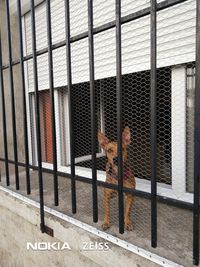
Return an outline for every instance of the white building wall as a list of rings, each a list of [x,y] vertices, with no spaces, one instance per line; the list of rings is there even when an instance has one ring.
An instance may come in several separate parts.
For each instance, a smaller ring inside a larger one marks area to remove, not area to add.
[[[196,0],[190,0],[159,12],[158,13],[158,67],[161,67],[194,61],[195,57],[195,32]],[[122,46],[123,68],[123,74],[125,74],[150,69],[150,16],[145,17],[122,25]],[[111,29],[94,36],[95,54],[95,78],[98,79],[115,76],[116,72],[115,29]],[[89,80],[89,66],[88,43],[88,37],[72,44],[72,75],[73,83],[79,83]],[[87,30],[88,25],[87,16],[87,0],[70,0],[71,16],[71,37]],[[52,0],[52,21],[53,43],[61,41],[65,39],[65,31],[64,0]],[[115,19],[115,0],[109,0],[103,1],[99,0],[94,0],[94,26],[96,27]],[[66,64],[66,57],[65,46],[53,52],[54,58],[54,71],[55,87],[62,86],[67,84]],[[37,50],[41,49],[47,46],[46,24],[46,8],[45,3],[36,8]],[[40,90],[49,88],[48,81],[48,57],[47,54],[38,57],[39,88]],[[122,16],[124,16],[144,8],[149,7],[150,0],[122,0]],[[31,21],[30,12],[25,15],[27,54],[32,53],[31,34]],[[28,64],[29,91],[33,91],[32,61],[30,60]]]
[[[171,123],[172,123],[172,143],[171,147],[172,151],[172,188],[173,192],[177,198],[181,198],[186,192],[186,129],[186,115],[185,117],[186,111],[186,87],[185,89],[186,81],[186,67],[178,67],[173,69],[172,70],[172,93],[171,97],[172,113]]]

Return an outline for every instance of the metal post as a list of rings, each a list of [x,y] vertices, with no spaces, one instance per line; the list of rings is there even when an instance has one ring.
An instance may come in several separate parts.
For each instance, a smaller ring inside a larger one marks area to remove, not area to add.
[[[96,114],[95,101],[95,86],[94,79],[95,81],[94,66],[94,47],[93,26],[93,0],[88,0],[88,24],[89,44],[89,56],[90,76],[90,95],[91,115],[91,127],[92,131],[91,135],[92,151],[92,180],[93,200],[93,221],[96,222],[98,221],[98,207],[97,200],[98,202],[97,189],[97,180],[96,159],[96,141],[97,137],[96,122],[95,118]]]
[[[193,220],[193,260],[195,265],[199,265],[199,216],[200,208],[199,210],[200,179],[200,1],[198,0],[196,2],[196,11],[197,9],[196,16],[196,64],[195,87],[195,130],[194,137],[195,141],[194,154],[194,199]]]
[[[157,131],[156,108],[156,104],[157,82],[157,26],[156,5],[157,5],[156,0],[151,0],[151,244],[154,249],[157,245],[157,198],[156,200],[157,194],[157,185],[156,181],[157,175]]]
[[[57,165],[57,152],[56,135],[56,131],[55,114],[55,110],[54,91],[54,85],[53,70],[53,66],[52,47],[52,38],[51,19],[51,5],[50,0],[46,0],[47,10],[47,28],[48,48],[48,52],[49,72],[49,82],[50,88],[51,108],[51,117],[52,129],[53,149],[53,161],[54,181],[54,200],[55,206],[59,206],[58,188],[58,184]]]
[[[124,233],[124,207],[123,186],[123,168],[122,147],[122,65],[121,44],[121,0],[116,0],[116,55],[117,81],[116,79],[117,85],[117,132],[118,154],[118,195],[119,217],[119,231],[121,234]]]
[[[23,102],[23,113],[24,131],[24,143],[25,155],[26,173],[26,180],[27,194],[29,194],[31,193],[30,182],[30,177],[29,160],[28,135],[27,118],[26,99],[26,91],[25,84],[24,67],[24,63],[23,56],[24,58],[23,43],[22,27],[21,14],[21,0],[17,0],[17,9],[19,32],[19,36],[20,54],[20,60],[21,70],[22,84]]]
[[[6,185],[8,186],[10,185],[9,174],[8,154],[8,149],[7,134],[7,130],[6,115],[5,102],[4,85],[3,73],[2,66],[2,54],[1,37],[1,32],[0,35],[0,85],[2,101],[2,113],[3,131],[4,148],[5,162],[5,167],[6,181]]]
[[[71,182],[72,202],[72,212],[76,214],[76,193],[75,172],[75,162],[74,141],[74,114],[72,94],[72,81],[71,60],[71,53],[70,32],[70,11],[69,0],[65,0],[65,18],[66,38],[66,47],[67,73],[68,89],[69,109],[69,115],[70,135],[70,145],[71,165]]]
[[[13,140],[14,157],[15,163],[15,176],[16,186],[16,190],[19,190],[19,171],[17,163],[18,163],[18,148],[17,141],[16,122],[15,102],[14,82],[13,79],[13,75],[12,56],[12,47],[11,34],[10,21],[10,17],[9,0],[6,0],[6,11],[7,31],[8,45],[9,65],[9,72],[10,84],[11,100],[12,120]]]
[[[41,223],[40,228],[41,226],[41,232],[45,232],[44,210],[44,206],[43,185],[43,181],[42,166],[41,145],[41,139],[40,122],[40,118],[39,99],[38,80],[37,65],[36,44],[36,36],[35,17],[34,0],[31,0],[31,10],[32,30],[32,40],[33,60],[33,73],[34,77],[35,97],[35,109],[36,121],[37,149],[38,165],[39,185],[40,208],[40,215]]]

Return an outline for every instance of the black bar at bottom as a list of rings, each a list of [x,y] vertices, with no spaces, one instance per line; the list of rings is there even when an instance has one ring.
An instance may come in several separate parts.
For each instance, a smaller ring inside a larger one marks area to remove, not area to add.
[[[157,32],[156,34],[157,29],[156,14],[156,0],[151,0],[151,244],[154,249],[157,245],[157,201],[156,197],[157,193],[157,185],[156,181],[157,173],[157,138],[157,128],[156,111],[156,107],[157,75],[157,68],[156,70],[157,62],[157,42],[156,38]]]
[[[35,95],[35,105],[36,125],[37,145],[37,152],[38,166],[39,186],[40,209],[41,231],[43,234],[45,231],[44,208],[43,184],[42,163],[41,147],[41,143],[40,118],[39,97],[38,86],[38,79],[37,66],[36,45],[36,34],[35,21],[35,17],[34,0],[31,0],[31,10],[32,30],[32,39],[33,59],[33,73],[34,77]]]
[[[119,218],[119,231],[121,234],[124,233],[124,207],[123,186],[123,168],[122,147],[122,65],[121,44],[121,0],[116,0],[116,61],[117,75],[116,79],[117,85],[117,132],[118,154],[118,196]]]
[[[46,0],[47,10],[47,29],[48,49],[48,53],[49,73],[49,79],[50,89],[51,109],[51,114],[52,132],[53,152],[53,160],[54,180],[54,202],[55,206],[59,206],[58,186],[57,166],[57,152],[56,133],[56,129],[55,114],[55,110],[54,91],[54,87],[53,68],[53,64],[52,45],[52,39],[51,20],[51,5],[50,0]]]
[[[20,58],[21,70],[22,84],[23,102],[23,115],[24,125],[23,123],[24,129],[24,142],[25,154],[26,172],[26,180],[27,194],[31,194],[30,177],[30,172],[28,167],[29,163],[29,159],[28,142],[28,134],[27,119],[26,100],[26,90],[25,86],[24,67],[24,63],[23,58],[24,54],[23,49],[23,40],[22,31],[21,12],[21,0],[17,0],[18,19],[19,29],[20,47]]]
[[[13,147],[14,157],[15,162],[17,163],[18,161],[18,150],[17,137],[16,120],[15,101],[14,81],[13,73],[12,58],[12,45],[11,34],[10,19],[10,15],[9,0],[6,0],[6,16],[7,28],[8,46],[9,66],[9,72],[10,86],[11,102],[12,122],[13,143]],[[15,176],[16,186],[16,190],[19,190],[19,170],[17,164],[16,165],[15,163]]]
[[[90,96],[91,116],[91,126],[92,130],[91,134],[92,152],[92,183],[93,203],[93,221],[96,222],[98,221],[98,207],[97,200],[98,202],[97,189],[97,179],[96,158],[96,140],[97,136],[96,125],[96,117],[95,119],[96,113],[95,94],[94,73],[94,47],[93,26],[93,0],[88,0],[88,22],[89,42],[89,56],[90,76]]]
[[[74,141],[74,115],[72,91],[72,81],[71,60],[71,54],[70,33],[70,11],[69,0],[65,0],[65,20],[66,40],[66,50],[67,70],[68,91],[69,106],[69,110],[70,140],[70,146],[71,166],[71,182],[72,202],[72,213],[76,213],[76,192],[75,171],[75,162]]]

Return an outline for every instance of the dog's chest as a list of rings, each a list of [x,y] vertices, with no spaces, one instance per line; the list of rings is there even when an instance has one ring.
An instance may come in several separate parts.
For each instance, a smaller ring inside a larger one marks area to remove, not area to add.
[[[126,180],[131,179],[132,176],[133,178],[133,174],[130,167],[127,165],[125,165],[123,171],[123,181],[128,181]],[[109,166],[108,170],[107,171],[107,175],[112,178],[116,180],[118,180],[118,176],[117,174],[113,172],[113,170],[112,166]]]

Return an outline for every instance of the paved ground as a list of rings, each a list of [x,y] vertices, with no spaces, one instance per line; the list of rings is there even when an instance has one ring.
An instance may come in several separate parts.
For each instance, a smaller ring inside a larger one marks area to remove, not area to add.
[[[125,232],[122,236],[118,232],[118,219],[117,198],[113,198],[111,206],[111,227],[108,231],[108,233],[112,234],[133,244],[151,251],[187,267],[193,266],[192,263],[192,212],[177,208],[164,204],[158,204],[158,247],[155,249],[151,248],[150,243],[150,231],[151,227],[150,220],[150,202],[149,200],[136,197],[132,217],[134,224],[134,230],[131,232]],[[58,207],[53,206],[53,179],[52,175],[44,174],[44,196],[46,205],[82,221],[101,229],[102,219],[103,219],[102,198],[102,194],[103,192],[101,187],[98,188],[98,198],[99,218],[99,222],[96,224],[92,222],[92,192],[91,185],[80,182],[76,182],[77,198],[77,214],[72,216],[71,209],[71,192],[70,179],[59,177],[59,198],[60,202]],[[38,175],[36,171],[31,171],[31,193],[30,198],[39,201],[38,179]],[[26,189],[25,174],[20,174],[20,189],[19,193],[26,195]],[[11,180],[10,189],[15,190],[14,176]],[[5,179],[2,173],[2,178],[1,185],[5,185]]]

